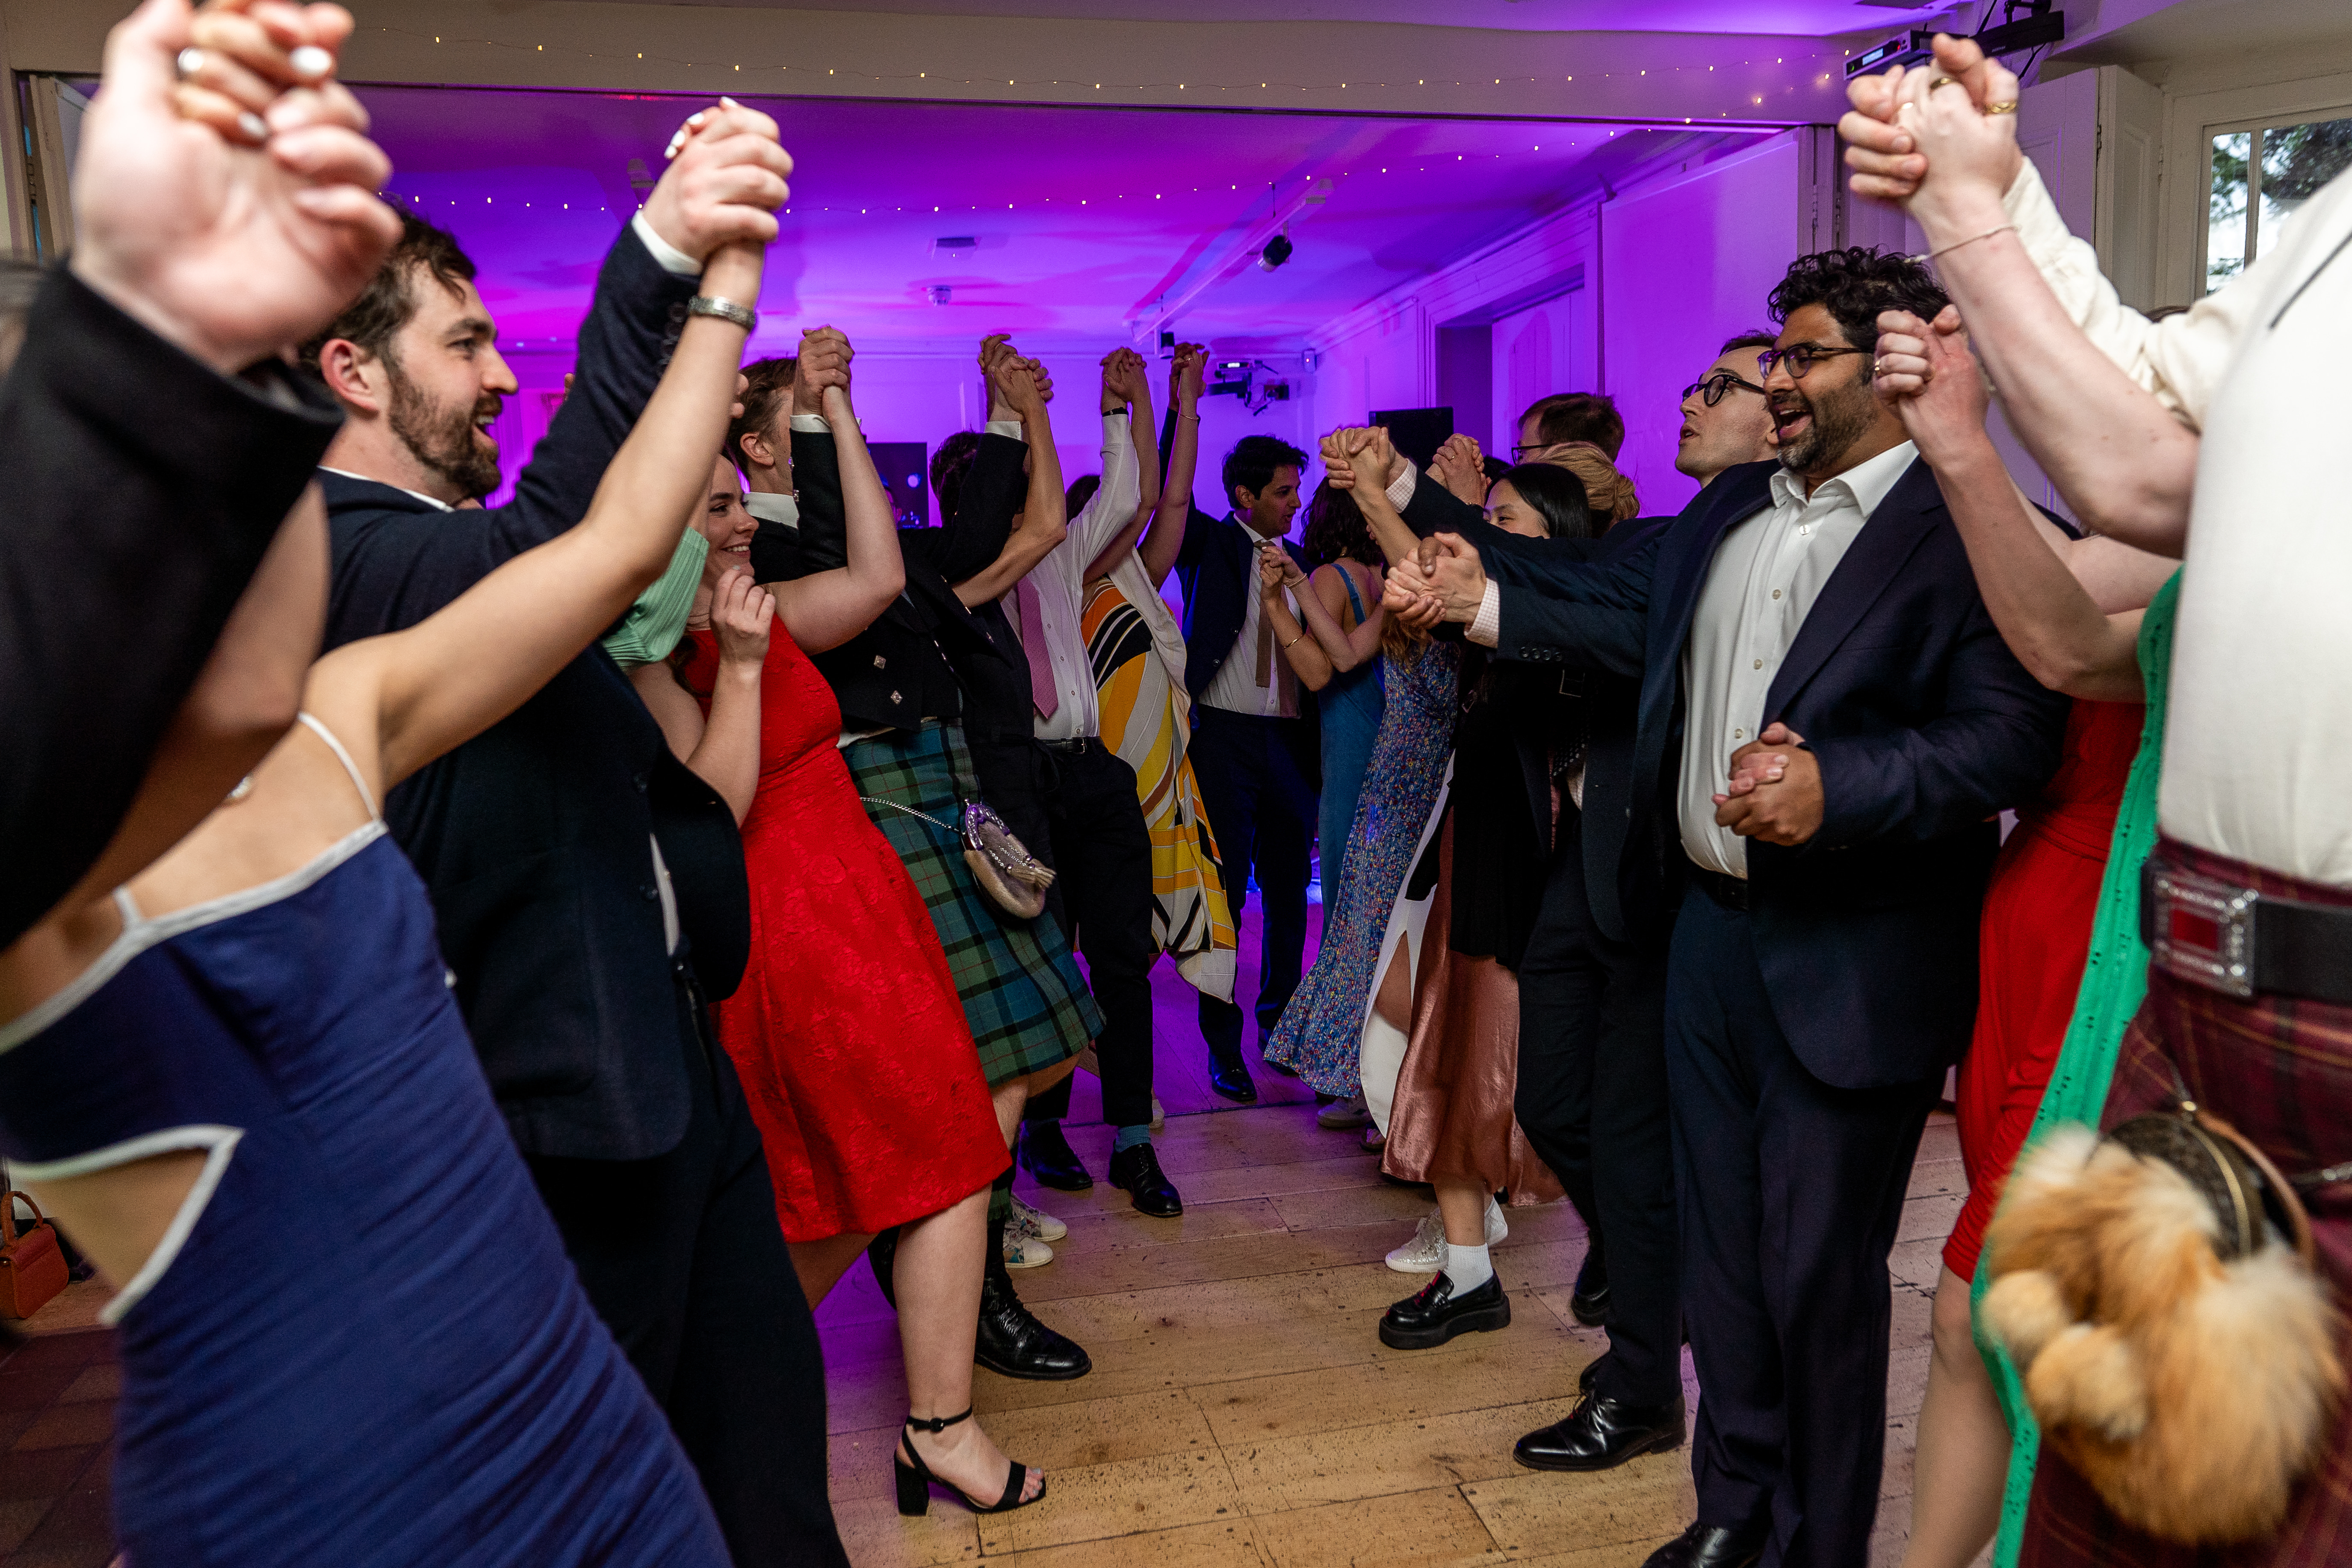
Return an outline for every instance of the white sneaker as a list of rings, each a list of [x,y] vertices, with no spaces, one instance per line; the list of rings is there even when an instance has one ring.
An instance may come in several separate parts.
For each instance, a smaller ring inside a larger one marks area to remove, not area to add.
[[[1443,1221],[1439,1212],[1433,1209],[1421,1219],[1412,1240],[1387,1254],[1386,1262],[1392,1270],[1409,1273],[1433,1273],[1442,1269],[1445,1257],[1446,1243]]]
[[[1325,1130],[1349,1131],[1371,1125],[1372,1120],[1361,1090],[1349,1098],[1332,1101],[1318,1111],[1316,1118],[1318,1125]]]
[[[1006,1222],[1007,1234],[1044,1241],[1059,1240],[1067,1235],[1067,1227],[1065,1223],[1029,1204],[1014,1194],[1011,1195],[1011,1210]]]
[[[1055,1255],[1051,1247],[1036,1237],[1017,1236],[1008,1228],[1003,1239],[1003,1255],[1005,1266],[1011,1269],[1023,1269],[1037,1268],[1051,1262]]]
[[[1387,1254],[1387,1265],[1396,1271],[1412,1273],[1435,1273],[1444,1266],[1446,1241],[1441,1212],[1435,1209],[1421,1219],[1412,1240]],[[1491,1198],[1485,1217],[1484,1244],[1490,1247],[1507,1237],[1507,1226],[1498,1204]]]

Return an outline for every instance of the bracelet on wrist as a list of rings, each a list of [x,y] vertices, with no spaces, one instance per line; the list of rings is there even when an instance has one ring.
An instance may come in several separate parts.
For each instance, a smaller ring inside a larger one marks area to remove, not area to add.
[[[757,322],[757,313],[752,310],[730,300],[712,296],[698,294],[687,301],[688,315],[711,317],[726,321],[743,329],[747,333],[754,330]]]

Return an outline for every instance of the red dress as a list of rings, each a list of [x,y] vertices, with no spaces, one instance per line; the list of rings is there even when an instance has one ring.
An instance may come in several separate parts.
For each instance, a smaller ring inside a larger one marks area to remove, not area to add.
[[[1958,1139],[1970,1193],[1943,1250],[1945,1265],[1964,1280],[1973,1278],[1986,1226],[2037,1111],[2074,1015],[2115,824],[2127,774],[2139,745],[2146,709],[2137,704],[2076,701],[2071,710],[2061,765],[2034,804],[2024,809],[1996,861],[1982,907],[1979,997],[1971,1044],[1959,1067],[1957,1098]]]
[[[941,1210],[992,1182],[1010,1162],[965,1016],[930,919],[900,859],[866,815],[836,745],[841,716],[829,685],[780,626],[771,637],[761,685],[761,769],[756,796],[741,829],[751,894],[751,961],[738,991],[718,1005],[719,1029],[761,1131],[785,1238],[809,1242],[845,1232],[877,1232]],[[714,633],[694,629],[685,681],[707,708],[719,661]]]

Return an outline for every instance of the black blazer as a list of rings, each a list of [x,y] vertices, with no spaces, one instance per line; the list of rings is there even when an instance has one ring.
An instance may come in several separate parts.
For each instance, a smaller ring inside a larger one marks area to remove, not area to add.
[[[224,377],[142,326],[59,267],[44,280],[29,315],[21,351],[0,388],[0,726],[7,758],[0,769],[0,948],[10,944],[57,904],[96,861],[129,808],[156,746],[194,681],[238,597],[341,422],[341,410],[315,385],[266,363],[242,380]]]
[[[1025,489],[1024,443],[984,433],[957,514],[938,529],[900,529],[905,589],[866,630],[839,647],[814,656],[812,661],[832,686],[847,726],[854,729],[910,728],[924,718],[961,719],[964,698],[949,659],[1001,659],[1003,656],[955,597],[950,584],[969,578],[995,561],[1003,550]],[[753,574],[761,583],[791,580],[846,565],[845,515],[842,505],[837,453],[830,434],[793,431],[791,442],[799,514],[797,528],[763,521],[750,548]]]
[[[1749,900],[1760,962],[1778,1022],[1801,1062],[1826,1083],[1853,1089],[1919,1080],[1957,1061],[1969,1037],[1976,1006],[1979,905],[1998,842],[1997,813],[2037,792],[2059,763],[2069,700],[2038,685],[2015,659],[1993,626],[1930,469],[1916,461],[1882,501],[1822,590],[1769,690],[1762,722],[1786,722],[1818,758],[1827,805],[1820,832],[1802,847],[1748,842]],[[1570,605],[1641,611],[1647,629],[1629,799],[1629,837],[1638,844],[1653,834],[1680,858],[1675,795],[1685,707],[1681,656],[1702,587],[1724,531],[1769,503],[1769,462],[1732,468],[1686,512],[1616,559],[1577,566],[1522,562],[1501,568],[1544,590],[1503,592],[1500,649],[1507,657],[1584,664],[1595,651]]]
[[[1647,831],[1637,840],[1631,802],[1641,673],[1644,662],[1645,616],[1625,610],[1577,606],[1583,652],[1581,668],[1560,670],[1564,689],[1580,693],[1587,749],[1580,823],[1588,902],[1603,934],[1618,942],[1659,940],[1669,928],[1681,889],[1679,849],[1669,860],[1657,836],[1655,812],[1642,818]],[[1612,561],[1631,554],[1675,520],[1665,517],[1628,519],[1614,525],[1598,540],[1534,540],[1509,533],[1486,521],[1482,510],[1453,496],[1423,473],[1402,514],[1418,535],[1454,531],[1478,549],[1489,574],[1501,584],[1526,584],[1547,562]],[[1519,748],[1521,772],[1538,823],[1549,811],[1549,759],[1541,735],[1522,733]],[[1458,639],[1462,627],[1449,623],[1439,634]]]
[[[675,758],[635,691],[603,647],[593,644],[514,713],[391,791],[385,817],[433,895],[443,951],[490,1084],[520,1147],[533,1154],[630,1161],[666,1152],[684,1136],[691,1106],[680,1037],[678,977],[667,950],[650,844],[656,836],[670,871],[693,973],[712,997],[733,991],[749,951],[749,904],[740,842],[725,801]],[[576,524],[666,364],[696,281],[671,277],[626,230],[605,259],[593,311],[582,330],[578,382],[520,480],[514,501],[495,510],[446,512],[394,487],[324,473],[333,555],[328,646],[415,625],[459,595],[498,565]]]
[[[1187,648],[1186,685],[1196,702],[1234,649],[1245,621],[1247,605],[1257,591],[1256,536],[1231,515],[1213,516],[1195,506],[1192,509],[1176,563],[1184,598],[1183,631]],[[1307,564],[1299,546],[1286,539],[1281,546],[1305,571]],[[1310,694],[1301,690],[1302,711]]]

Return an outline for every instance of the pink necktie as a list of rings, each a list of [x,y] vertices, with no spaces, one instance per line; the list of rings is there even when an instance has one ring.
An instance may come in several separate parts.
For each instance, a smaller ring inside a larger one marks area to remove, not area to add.
[[[1026,576],[1016,584],[1015,594],[1019,630],[1029,668],[1034,709],[1040,717],[1051,718],[1058,709],[1058,692],[1054,678],[1043,620],[1039,593]]]

